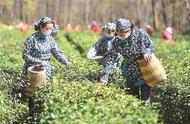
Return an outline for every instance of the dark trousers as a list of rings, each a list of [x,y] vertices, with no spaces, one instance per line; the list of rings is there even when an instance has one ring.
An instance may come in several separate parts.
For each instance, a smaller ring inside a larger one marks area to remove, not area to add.
[[[152,92],[151,94],[151,88],[146,84],[142,84],[144,85],[136,86],[131,85],[130,88],[130,93],[135,96],[137,96],[137,98],[138,98],[145,101],[149,104],[151,105],[151,96]]]
[[[37,113],[41,113],[43,110],[43,106],[42,105],[44,102],[40,100],[35,100],[34,98],[30,97],[29,98],[28,103],[29,111],[29,115],[32,116],[33,116],[33,114]]]

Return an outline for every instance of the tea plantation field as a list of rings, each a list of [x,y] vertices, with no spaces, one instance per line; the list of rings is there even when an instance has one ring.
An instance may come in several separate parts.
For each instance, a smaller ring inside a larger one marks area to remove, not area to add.
[[[67,32],[59,31],[57,41],[58,45],[64,52],[71,62],[71,68],[68,69],[61,65],[53,58],[52,62],[54,66],[54,76],[53,81],[49,81],[47,85],[38,90],[35,95],[35,102],[37,103],[41,102],[42,104],[39,108],[42,110],[30,116],[28,112],[27,98],[24,94],[25,82],[25,77],[22,76],[22,69],[24,61],[22,59],[22,54],[23,44],[25,40],[33,31],[33,29],[26,34],[24,34],[14,27],[0,26],[0,36],[3,40],[3,45],[0,49],[0,123],[5,124],[19,123],[64,124],[141,124],[190,124],[190,63],[190,36],[186,35],[177,35],[176,37],[177,45],[172,45],[167,43],[162,40],[159,35],[154,36],[153,40],[156,47],[156,54],[161,60],[166,70],[168,78],[166,81],[153,88],[153,106],[149,106],[145,103],[128,94],[127,84],[119,71],[114,70],[110,78],[108,86],[101,86],[99,83],[99,76],[103,66],[98,65],[96,61],[91,61],[86,58],[86,53],[91,46],[100,36],[87,31],[66,33]]]

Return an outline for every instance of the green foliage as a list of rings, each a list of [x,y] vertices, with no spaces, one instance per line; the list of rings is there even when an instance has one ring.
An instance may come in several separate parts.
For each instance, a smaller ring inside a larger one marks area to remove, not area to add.
[[[22,76],[22,71],[23,61],[21,56],[23,43],[28,34],[21,34],[18,30],[13,28],[14,29],[0,29],[1,36],[4,41],[4,46],[0,50],[0,112],[0,123],[11,123],[15,122],[24,123],[95,123],[93,124],[102,123],[153,124],[162,123],[163,120],[166,123],[187,123],[190,116],[190,103],[189,80],[190,68],[189,64],[190,58],[189,41],[189,37],[185,36],[177,36],[176,39],[178,43],[174,46],[166,43],[156,37],[154,38],[156,46],[156,55],[161,58],[168,75],[167,81],[157,86],[153,89],[154,101],[160,103],[159,108],[152,107],[130,95],[127,94],[126,89],[126,85],[121,73],[115,70],[110,79],[110,84],[104,88],[98,84],[102,66],[98,65],[96,61],[91,61],[86,58],[86,53],[93,43],[97,41],[98,36],[86,31],[78,33],[69,33],[70,37],[73,39],[73,43],[67,41],[65,37],[65,33],[61,31],[58,35],[58,45],[68,57],[72,64],[71,69],[66,69],[53,59],[54,71],[54,79],[45,86],[37,91],[33,101],[42,103],[39,105],[43,108],[41,113],[36,113],[32,116],[28,116],[27,99],[23,92],[26,84],[25,77]],[[84,51],[81,53],[76,47],[78,44]],[[160,115],[157,114],[159,110]]]
[[[113,86],[107,87],[103,87],[98,84],[92,84],[91,82],[87,81],[83,83],[74,82],[70,83],[62,81],[58,81],[59,83],[55,82],[54,85],[49,86],[38,92],[38,96],[37,99],[41,99],[45,103],[43,104],[45,111],[41,115],[40,120],[39,118],[40,123],[65,123],[63,122],[72,123],[89,123],[93,124],[102,123],[126,123],[133,124],[140,123],[144,124],[145,123],[149,123],[156,124],[158,117],[157,112],[152,110],[152,108],[147,106],[146,104],[139,101],[135,98],[129,95],[125,95],[124,91],[117,89]]]
[[[0,105],[0,119],[2,123],[5,123],[9,121],[10,120],[12,120],[12,116],[11,116],[13,112],[11,109],[11,107],[10,103],[6,102],[8,101],[6,97],[6,93],[5,95],[1,90],[0,92],[0,100],[1,98]]]
[[[177,42],[176,46],[165,43],[161,40],[156,40],[157,52],[157,56],[158,56],[163,59],[162,60],[163,65],[164,65],[168,75],[168,77],[167,81],[160,85],[154,88],[153,92],[154,94],[154,100],[162,104],[160,109],[165,123],[180,124],[185,123],[189,123],[190,111],[190,93],[189,89],[190,79],[190,63],[189,65],[190,59],[190,47],[189,49],[190,42],[188,42],[190,39],[188,36],[180,36],[180,35],[176,37]]]

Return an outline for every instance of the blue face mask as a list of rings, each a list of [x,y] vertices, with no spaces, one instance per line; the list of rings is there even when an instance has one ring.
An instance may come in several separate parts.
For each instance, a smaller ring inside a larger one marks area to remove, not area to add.
[[[45,36],[51,35],[52,31],[51,29],[47,30],[46,30],[41,33]]]

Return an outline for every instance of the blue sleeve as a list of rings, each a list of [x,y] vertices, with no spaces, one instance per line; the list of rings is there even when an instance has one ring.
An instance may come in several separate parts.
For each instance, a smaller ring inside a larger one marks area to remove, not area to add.
[[[101,50],[101,47],[103,42],[103,38],[102,38],[97,41],[99,42],[96,42],[93,46],[97,52]]]
[[[119,52],[117,48],[117,46],[114,46],[113,44],[113,46],[109,53],[106,57],[105,60],[106,58],[106,64],[103,70],[102,76],[101,76],[100,80],[108,81],[109,76],[114,66],[115,61],[118,59],[118,54],[119,56],[118,52]]]
[[[27,38],[24,44],[23,50],[22,57],[23,58],[25,62],[30,62],[40,64],[42,63],[42,60],[35,58],[31,56],[31,51],[33,44],[34,39],[33,38],[32,36],[31,36]]]
[[[103,72],[101,76],[100,80],[104,80],[104,81],[108,82],[108,79],[111,72],[113,68],[113,64],[109,63],[106,63],[106,65],[103,70]]]
[[[149,35],[144,31],[143,31],[141,36],[142,48],[142,52],[143,56],[145,54],[150,54],[154,53],[154,46],[152,40],[151,40]]]
[[[91,59],[96,56],[99,51],[101,50],[102,42],[103,42],[102,37],[99,41],[98,39],[98,43],[97,41],[89,50],[87,54],[87,56],[90,60]]]
[[[62,64],[68,65],[67,64],[69,63],[67,59],[63,53],[58,47],[56,42],[54,41],[56,40],[52,40],[52,45],[51,52],[52,54],[56,59],[58,61]]]

